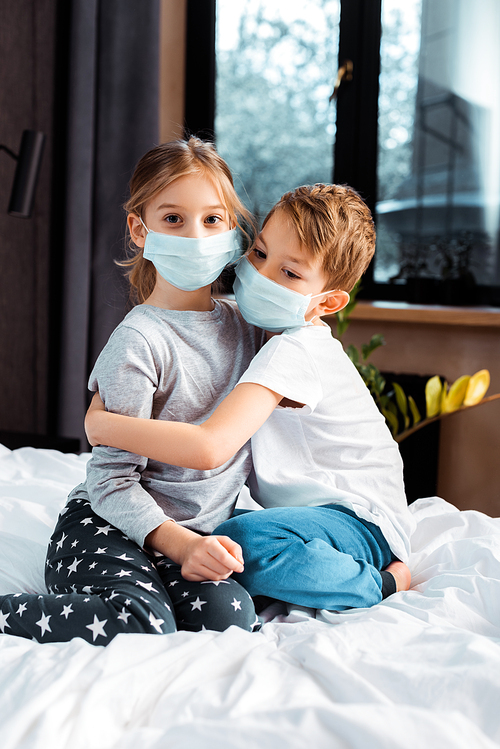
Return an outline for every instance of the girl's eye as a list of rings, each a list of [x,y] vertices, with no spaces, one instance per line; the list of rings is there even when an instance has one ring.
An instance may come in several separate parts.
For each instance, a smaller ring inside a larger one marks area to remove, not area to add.
[[[209,216],[205,219],[206,223],[213,225],[219,223],[222,219],[218,216],[214,215],[210,215],[212,216]]]
[[[181,220],[179,216],[175,215],[167,215],[164,220],[168,223],[175,224],[179,222]]]
[[[253,252],[255,256],[259,259],[263,260],[266,259],[266,253],[261,250],[257,248],[253,248]]]

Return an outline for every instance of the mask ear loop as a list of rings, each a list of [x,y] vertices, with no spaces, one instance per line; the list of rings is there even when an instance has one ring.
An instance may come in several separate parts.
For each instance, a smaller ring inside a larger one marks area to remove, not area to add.
[[[331,294],[339,291],[343,291],[340,289],[335,289],[331,290],[328,290],[311,296],[311,299],[321,296],[325,294]],[[343,292],[348,294],[348,298],[348,304],[350,300],[350,296],[348,292]]]
[[[338,291],[343,291],[340,289],[336,289],[327,291],[314,295],[312,295],[311,298],[312,299],[316,297],[321,296],[324,294],[329,294],[334,293]],[[309,322],[308,320],[308,324],[313,324],[314,320],[319,318],[321,316],[317,315],[316,314]],[[346,291],[348,297],[348,301],[347,304],[349,303],[350,299],[350,294]]]
[[[146,230],[149,235],[150,231],[145,224],[141,217],[139,215],[139,218],[143,226]]]

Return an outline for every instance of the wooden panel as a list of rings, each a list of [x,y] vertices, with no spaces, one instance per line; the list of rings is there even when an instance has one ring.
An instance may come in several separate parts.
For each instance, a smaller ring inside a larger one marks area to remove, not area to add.
[[[185,53],[186,13],[186,0],[161,0],[160,60],[160,139],[162,143],[177,138],[182,137],[184,124]]]

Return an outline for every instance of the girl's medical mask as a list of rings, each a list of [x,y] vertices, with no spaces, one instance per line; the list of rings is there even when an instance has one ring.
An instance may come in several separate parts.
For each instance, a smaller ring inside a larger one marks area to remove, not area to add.
[[[305,321],[305,315],[312,298],[328,293],[324,292],[314,295],[303,295],[271,280],[257,271],[245,255],[235,267],[236,277],[233,287],[237,304],[245,320],[249,323],[270,332],[283,332],[285,329],[313,325],[312,321]]]
[[[148,229],[141,219],[143,225],[147,232],[143,256],[152,262],[163,279],[177,288],[186,291],[193,291],[211,284],[218,277],[225,266],[237,257],[238,251],[237,229],[235,229],[200,238],[192,238],[155,232]]]

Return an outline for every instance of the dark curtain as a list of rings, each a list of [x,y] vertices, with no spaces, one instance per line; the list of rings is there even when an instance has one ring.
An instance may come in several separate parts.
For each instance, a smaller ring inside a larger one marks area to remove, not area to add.
[[[88,402],[87,379],[96,358],[112,332],[127,311],[128,290],[121,270],[113,263],[125,253],[125,216],[122,206],[127,197],[127,185],[134,167],[141,155],[158,142],[159,0],[64,0],[68,33],[66,86],[67,113],[64,149],[64,195],[58,190],[53,222],[61,231],[63,263],[62,267],[57,388],[58,435],[80,437],[82,450],[87,446],[83,430],[83,419]]]

